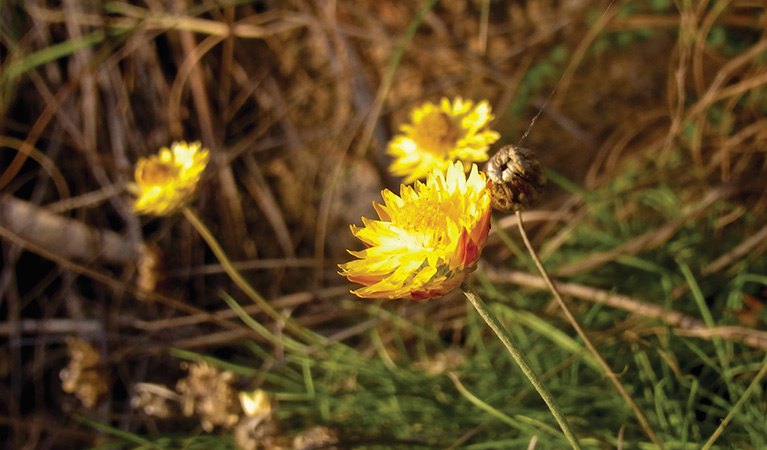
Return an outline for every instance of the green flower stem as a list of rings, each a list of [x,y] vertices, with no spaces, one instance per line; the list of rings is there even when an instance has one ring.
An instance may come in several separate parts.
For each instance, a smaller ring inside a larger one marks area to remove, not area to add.
[[[746,390],[727,415],[721,422],[715,431],[709,439],[700,450],[709,450],[730,422],[753,392],[760,384],[762,379],[767,373],[767,355],[762,363],[762,367]]]
[[[535,264],[549,289],[568,320],[589,350],[602,368],[605,374],[612,382],[621,395],[634,412],[638,419],[642,428],[651,440],[659,449],[664,450],[663,445],[654,432],[648,421],[637,404],[633,400],[621,383],[616,375],[609,366],[584,332],[562,298],[537,255],[530,241],[524,228],[521,211],[517,211],[516,215],[521,236]]]
[[[222,266],[228,275],[243,292],[266,313],[276,321],[296,336],[300,337],[314,343],[323,344],[325,339],[321,336],[302,327],[278,312],[250,285],[235,267],[213,235],[196,214],[189,207],[183,207],[182,211],[187,220],[190,222],[207,243]]]
[[[496,316],[492,313],[484,302],[473,290],[469,285],[465,283],[462,288],[466,297],[480,315],[504,345],[516,363],[547,405],[555,419],[560,426],[565,436],[570,443],[573,449],[580,450],[582,448],[579,442],[553,396],[546,386],[542,382],[535,373],[524,355],[517,346],[508,332],[499,321]]]

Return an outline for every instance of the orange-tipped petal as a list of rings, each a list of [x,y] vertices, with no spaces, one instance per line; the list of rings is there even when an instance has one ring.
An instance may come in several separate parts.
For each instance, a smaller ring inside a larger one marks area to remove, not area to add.
[[[339,265],[340,274],[364,286],[351,292],[362,298],[401,298],[422,299],[437,298],[460,286],[468,273],[474,270],[489,231],[490,221],[490,192],[484,176],[473,166],[468,179],[460,162],[450,166],[447,174],[437,170],[432,172],[425,183],[417,182],[415,186],[402,186],[399,197],[385,189],[382,193],[385,205],[375,206],[381,220],[363,219],[364,227],[352,227],[353,234],[369,247],[365,250],[349,253],[358,259]]]

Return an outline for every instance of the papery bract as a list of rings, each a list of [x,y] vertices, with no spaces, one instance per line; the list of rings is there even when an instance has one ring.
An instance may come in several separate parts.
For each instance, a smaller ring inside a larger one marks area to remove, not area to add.
[[[434,168],[425,183],[417,181],[414,186],[402,185],[399,197],[387,189],[382,192],[384,205],[373,203],[380,220],[362,219],[364,227],[351,226],[352,233],[368,247],[364,250],[348,252],[359,259],[339,265],[341,275],[365,286],[351,292],[362,298],[401,298],[424,299],[440,297],[459,286],[468,274],[476,268],[476,263],[486,242],[490,227],[491,199],[490,185],[474,164],[467,178],[461,162],[449,164],[446,172]]]

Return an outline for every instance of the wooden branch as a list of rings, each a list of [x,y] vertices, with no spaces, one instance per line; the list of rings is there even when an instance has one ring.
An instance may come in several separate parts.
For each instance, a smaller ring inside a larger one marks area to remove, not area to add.
[[[137,264],[149,253],[144,242],[133,242],[118,233],[108,230],[96,229],[76,220],[52,213],[37,205],[6,195],[0,195],[0,226],[7,229],[40,247],[47,249],[62,257],[84,260],[95,259],[109,263],[124,264]]]
[[[707,327],[701,320],[673,310],[668,310],[660,306],[627,296],[578,284],[554,281],[554,285],[560,293],[592,302],[605,304],[611,307],[628,311],[643,316],[659,320],[673,327],[674,334],[709,339],[716,337],[727,340],[741,342],[752,347],[767,350],[767,332],[743,327]],[[545,282],[541,277],[524,272],[516,271],[501,271],[485,266],[484,271],[490,281],[494,283],[500,283],[513,284],[540,289],[547,289]]]

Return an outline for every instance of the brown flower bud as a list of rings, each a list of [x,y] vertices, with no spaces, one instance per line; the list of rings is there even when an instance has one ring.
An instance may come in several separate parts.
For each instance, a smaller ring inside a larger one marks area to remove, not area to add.
[[[492,207],[498,210],[506,212],[517,211],[523,211],[529,207],[537,200],[546,184],[546,176],[541,165],[534,152],[529,149],[507,145],[498,151],[485,166],[484,171],[492,183]]]

